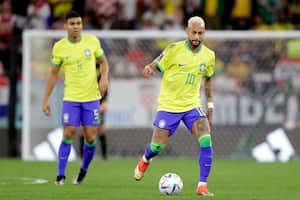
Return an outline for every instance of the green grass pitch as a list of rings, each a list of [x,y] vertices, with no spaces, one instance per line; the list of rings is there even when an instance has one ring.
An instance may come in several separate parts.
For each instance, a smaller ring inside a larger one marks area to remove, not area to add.
[[[155,159],[151,165],[143,180],[138,182],[133,179],[133,171],[138,159],[111,159],[107,161],[102,161],[98,159],[94,160],[90,167],[88,174],[82,185],[72,185],[71,182],[73,177],[77,172],[80,166],[80,162],[75,162],[69,163],[67,170],[67,178],[65,186],[57,186],[53,184],[56,172],[56,162],[25,162],[18,160],[0,160],[0,200],[81,200],[85,199],[90,200],[135,200],[182,199],[186,200],[191,199],[238,200],[300,200],[300,161],[293,161],[286,163],[257,163],[253,161],[221,160],[215,160],[214,162],[209,184],[210,190],[215,193],[215,197],[202,197],[195,195],[195,191],[198,177],[198,167],[197,160],[185,159],[172,159],[160,157]],[[159,193],[158,188],[158,182],[161,176],[167,172],[173,172],[178,174],[182,177],[184,184],[183,190],[181,194],[177,196],[166,196]],[[33,180],[40,180],[45,178],[49,182],[42,184],[31,184]]]

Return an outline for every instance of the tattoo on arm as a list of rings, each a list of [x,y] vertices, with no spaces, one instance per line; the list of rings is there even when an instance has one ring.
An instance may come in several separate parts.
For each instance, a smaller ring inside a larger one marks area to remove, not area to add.
[[[212,102],[212,79],[210,78],[206,78],[205,81],[205,93],[207,101],[208,102]]]

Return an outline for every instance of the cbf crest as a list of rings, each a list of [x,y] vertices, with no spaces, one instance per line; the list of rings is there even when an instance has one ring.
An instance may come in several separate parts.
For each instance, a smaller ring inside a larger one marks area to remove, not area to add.
[[[89,49],[85,49],[84,52],[84,54],[86,58],[90,58],[91,56],[91,51]]]
[[[206,65],[202,63],[201,65],[200,63],[199,72],[202,73],[205,71],[206,67]]]
[[[158,61],[163,60],[161,59],[165,56],[161,53],[157,58]]]

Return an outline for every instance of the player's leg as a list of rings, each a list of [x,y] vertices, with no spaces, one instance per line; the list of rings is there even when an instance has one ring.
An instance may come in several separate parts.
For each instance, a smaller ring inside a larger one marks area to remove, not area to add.
[[[200,147],[199,154],[199,158],[198,158],[200,169],[199,176],[199,180],[197,188],[197,193],[198,195],[209,196],[213,196],[213,193],[208,192],[207,184],[209,175],[211,170],[213,159],[213,151],[211,138],[209,124],[207,118],[201,118],[194,123],[193,127],[194,131],[193,131],[198,141]]]
[[[152,136],[151,143],[147,145],[144,155],[143,155],[135,169],[134,174],[134,178],[137,180],[141,180],[150,163],[151,159],[159,154],[164,148],[170,136],[174,134],[180,122],[182,116],[181,114],[177,114],[165,112],[163,111],[159,111],[156,116],[156,118],[153,123],[155,127]]]
[[[73,142],[76,131],[76,125],[77,127],[80,123],[80,111],[77,103],[71,102],[65,102],[63,103],[62,114],[62,123],[64,127],[63,134],[63,139],[59,147],[58,154],[58,172],[55,184],[59,185],[63,185],[65,180],[66,176],[65,174],[68,160],[70,154],[71,146]]]
[[[68,159],[70,154],[71,146],[73,142],[75,133],[76,133],[76,127],[74,126],[65,126],[64,128],[64,132],[63,139],[59,147],[58,154],[58,172],[55,184],[59,185],[63,185],[66,178],[66,175],[65,175]]]
[[[210,132],[210,128],[209,123],[205,114],[201,109],[194,109],[190,111],[189,111],[185,117],[184,122],[188,128],[193,134],[196,138],[198,142],[199,146],[199,159],[198,157],[200,171],[199,174],[199,180],[197,188],[197,193],[198,195],[209,196],[213,196],[213,194],[208,191],[207,184],[209,175],[211,170],[213,158],[213,151],[211,137]]]
[[[102,159],[106,160],[107,158],[107,144],[105,131],[104,126],[104,114],[103,111],[100,115],[100,125],[98,127],[98,138],[100,145]]]
[[[83,154],[83,159],[81,167],[83,170],[87,171],[90,163],[94,156],[96,149],[96,137],[97,127],[93,126],[84,126],[84,133],[85,133],[84,137]]]
[[[83,129],[84,129],[83,133],[84,133],[83,155],[82,159],[82,163],[79,171],[73,181],[73,184],[78,184],[82,183],[82,182],[85,177],[88,170],[90,164],[94,157],[96,150],[96,137],[97,127],[93,126],[84,126]]]
[[[152,158],[158,155],[164,148],[168,140],[169,132],[170,134],[169,130],[159,129],[161,128],[155,128],[153,132],[152,137],[151,143],[147,145],[146,149],[144,154],[138,163],[134,171],[134,177],[136,180],[140,180],[143,178],[144,174],[149,166],[150,163]]]
[[[80,127],[81,135],[80,133],[79,144],[79,151],[81,159],[83,158],[83,150],[84,140],[83,127]]]
[[[99,109],[100,105],[99,101],[91,101],[93,102],[82,103],[82,111],[81,120],[83,128],[84,141],[83,148],[83,153],[82,164],[79,172],[73,181],[73,184],[80,184],[83,180],[88,170],[88,168],[90,164],[94,157],[96,150],[97,125],[98,126],[99,124],[99,117],[100,111]]]

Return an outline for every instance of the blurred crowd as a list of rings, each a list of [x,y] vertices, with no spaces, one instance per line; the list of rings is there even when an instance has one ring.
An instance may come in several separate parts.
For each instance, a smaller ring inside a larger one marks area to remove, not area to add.
[[[207,22],[207,29],[231,29],[235,30],[256,29],[282,29],[286,30],[299,29],[300,23],[300,0],[24,0],[20,1],[14,0],[1,0],[0,10],[1,18],[1,27],[7,23],[11,24],[18,22],[24,26],[23,28],[46,29],[58,29],[62,28],[64,15],[71,10],[75,10],[83,16],[86,29],[175,29],[182,28],[189,17],[194,15],[203,16]],[[26,21],[25,24],[20,21]]]
[[[63,27],[65,14],[72,10],[79,12],[83,17],[85,29],[108,30],[151,30],[155,29],[168,30],[173,30],[185,28],[185,23],[189,17],[196,15],[204,17],[207,23],[207,29],[212,30],[292,30],[299,29],[300,25],[300,0],[21,0],[0,0],[0,74],[8,74],[11,63],[11,57],[13,56],[15,61],[15,65],[21,66],[21,34],[24,29],[62,29]],[[17,53],[12,55],[12,51]]]

